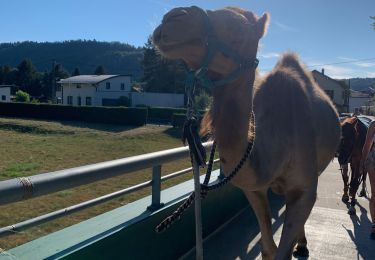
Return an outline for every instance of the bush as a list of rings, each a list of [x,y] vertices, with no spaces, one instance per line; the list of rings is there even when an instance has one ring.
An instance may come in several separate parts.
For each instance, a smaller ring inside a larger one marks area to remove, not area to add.
[[[206,110],[210,105],[212,101],[210,96],[207,93],[203,92],[195,98],[195,108],[198,110]]]
[[[95,107],[55,105],[49,104],[14,103],[0,103],[0,115],[18,117],[19,117],[54,120],[68,120],[101,123],[105,123],[125,125],[132,125],[136,126],[145,125],[147,122],[147,114],[148,112],[146,108],[135,108],[113,107]]]
[[[118,100],[118,106],[132,107],[131,106],[131,100],[126,96],[120,96]]]
[[[15,101],[18,102],[30,102],[30,95],[28,93],[21,90],[18,90],[15,95]]]
[[[159,107],[149,107],[148,110],[149,121],[153,122],[154,123],[168,123],[166,124],[172,123],[173,126],[173,118],[174,114],[181,114],[185,115],[186,113],[186,109],[184,108],[179,108]],[[202,115],[206,112],[203,110],[199,110],[198,113]]]
[[[182,128],[184,124],[186,118],[186,114],[173,114],[172,119],[172,126],[175,128]],[[203,117],[203,115],[200,115],[198,118],[198,119],[199,125]]]
[[[150,107],[148,110],[148,112],[149,120],[155,123],[166,123],[168,124],[172,122],[173,113],[174,114],[184,114],[186,113],[186,109],[182,108],[178,108],[160,107]]]

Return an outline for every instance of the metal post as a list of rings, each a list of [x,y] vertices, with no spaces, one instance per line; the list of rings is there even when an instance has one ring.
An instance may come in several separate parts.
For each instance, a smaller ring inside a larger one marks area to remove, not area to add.
[[[152,167],[152,203],[148,208],[149,210],[154,211],[164,206],[164,204],[162,203],[160,203],[161,189],[161,165],[157,165]]]
[[[196,237],[196,259],[199,260],[203,260],[203,250],[202,229],[202,224],[201,203],[201,196],[200,177],[199,166],[194,156],[193,157],[193,173],[194,177],[195,195],[195,215]]]

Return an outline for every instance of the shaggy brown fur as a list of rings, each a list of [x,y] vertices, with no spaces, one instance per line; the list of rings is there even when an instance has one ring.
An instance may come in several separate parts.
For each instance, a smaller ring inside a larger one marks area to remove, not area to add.
[[[235,167],[247,148],[249,141],[254,143],[249,159],[233,179],[232,183],[243,190],[256,214],[262,236],[262,259],[290,259],[294,245],[297,241],[297,252],[307,252],[304,225],[315,202],[319,174],[323,171],[333,157],[340,139],[340,127],[336,110],[326,94],[315,83],[310,72],[302,65],[294,54],[288,53],[283,56],[273,71],[262,80],[254,70],[248,71],[232,82],[212,90],[213,102],[211,109],[203,119],[202,132],[211,132],[217,142],[224,174],[230,173]],[[164,56],[171,59],[183,59],[190,68],[199,69],[206,50],[207,33],[205,23],[205,13],[197,7],[175,8],[166,14],[161,25],[154,31],[153,40]],[[251,60],[256,57],[259,41],[266,31],[269,15],[265,14],[259,18],[253,13],[239,8],[226,8],[215,11],[206,11],[216,37],[229,46],[242,57]],[[285,195],[286,201],[286,209],[283,230],[278,249],[273,239],[267,192],[268,188]],[[238,64],[218,51],[209,66],[209,76],[216,78],[223,78],[237,68]],[[251,123],[251,112],[256,116]]]

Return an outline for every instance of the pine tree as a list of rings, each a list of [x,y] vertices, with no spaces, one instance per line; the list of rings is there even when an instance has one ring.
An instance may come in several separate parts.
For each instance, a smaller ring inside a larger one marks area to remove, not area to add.
[[[186,74],[180,61],[170,61],[162,58],[157,51],[150,38],[149,38],[147,42],[144,47],[144,57],[142,61],[142,65],[144,70],[144,75],[142,79],[143,82],[146,82],[146,91],[151,92],[184,93],[184,79]]]
[[[97,75],[105,75],[107,74],[106,71],[102,65],[100,65],[95,69],[94,74]]]
[[[72,75],[72,76],[76,76],[81,75],[80,71],[78,67],[76,67],[73,72]]]
[[[18,72],[17,70],[16,77],[16,84],[21,87],[22,90],[27,91],[27,89],[30,85],[36,78],[36,70],[30,59],[25,59],[17,66]]]

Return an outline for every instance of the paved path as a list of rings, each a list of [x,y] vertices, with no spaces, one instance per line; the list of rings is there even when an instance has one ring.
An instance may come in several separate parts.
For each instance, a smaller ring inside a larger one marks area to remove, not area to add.
[[[333,259],[366,259],[370,260],[375,259],[375,241],[369,239],[370,219],[368,208],[369,203],[367,198],[358,198],[357,214],[353,216],[347,215],[347,206],[341,202],[342,190],[342,181],[338,163],[335,161],[330,164],[322,175],[319,180],[318,193],[318,198],[314,208],[306,224],[306,233],[310,254],[310,259],[322,259],[326,260]],[[248,207],[240,213],[214,234],[205,240],[204,245],[204,259],[261,259],[260,254],[259,230],[256,221],[252,215],[251,211]],[[281,233],[283,216],[285,208],[280,206],[280,201],[274,201],[272,206],[273,210],[273,228],[275,241],[279,241]],[[191,252],[184,259],[194,259],[195,252]]]

